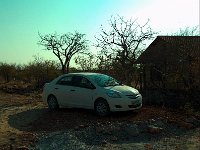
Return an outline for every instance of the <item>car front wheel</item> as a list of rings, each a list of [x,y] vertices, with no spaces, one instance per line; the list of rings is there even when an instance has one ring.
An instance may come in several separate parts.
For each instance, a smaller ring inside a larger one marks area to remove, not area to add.
[[[48,101],[48,108],[51,110],[55,110],[59,108],[59,106],[57,100],[55,96],[49,96]]]
[[[108,104],[107,101],[102,99],[103,100],[97,100],[95,103],[94,108],[97,115],[101,116],[105,116],[109,114],[110,113],[110,109]]]

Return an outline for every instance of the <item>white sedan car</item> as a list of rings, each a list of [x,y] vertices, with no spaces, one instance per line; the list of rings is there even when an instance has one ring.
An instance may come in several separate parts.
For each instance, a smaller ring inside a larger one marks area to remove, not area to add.
[[[58,77],[49,83],[46,83],[43,90],[43,100],[47,103],[50,110],[54,110],[60,107],[64,107],[73,108],[71,107],[80,108],[93,109],[99,116],[104,116],[110,113],[108,112],[121,111],[136,110],[142,108],[142,97],[140,93],[135,89],[129,86],[124,85],[119,82],[115,79],[107,75],[96,73],[72,73],[68,74],[65,74]]]

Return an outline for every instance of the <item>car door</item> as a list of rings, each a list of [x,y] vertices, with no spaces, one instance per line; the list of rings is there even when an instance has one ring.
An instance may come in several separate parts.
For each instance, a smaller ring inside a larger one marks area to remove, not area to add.
[[[94,86],[87,78],[80,76],[73,76],[72,82],[73,88],[70,90],[74,91],[72,92],[73,102],[72,102],[74,106],[82,108],[93,108],[94,103],[94,99],[93,99],[95,91],[95,87]]]
[[[54,93],[57,98],[59,105],[64,106],[72,107],[70,106],[74,105],[72,103],[73,97],[71,89],[72,89],[72,76],[65,76],[63,77],[59,80],[58,81],[55,86],[54,91]]]

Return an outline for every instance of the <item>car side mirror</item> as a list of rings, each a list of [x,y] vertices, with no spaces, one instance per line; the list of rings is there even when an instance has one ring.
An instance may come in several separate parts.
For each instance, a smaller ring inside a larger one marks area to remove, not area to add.
[[[89,89],[96,89],[96,87],[95,86],[91,84],[91,85],[88,86]]]
[[[90,89],[96,89],[96,87],[92,84],[85,84],[84,87]]]
[[[122,81],[119,81],[119,85],[123,85]]]

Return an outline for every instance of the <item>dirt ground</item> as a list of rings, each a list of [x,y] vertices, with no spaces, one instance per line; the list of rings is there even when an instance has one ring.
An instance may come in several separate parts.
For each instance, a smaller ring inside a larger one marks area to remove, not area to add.
[[[19,114],[23,112],[32,110],[33,109],[44,107],[44,105],[41,101],[41,96],[37,96],[40,94],[36,93],[22,95],[16,94],[10,94],[0,91],[0,143],[0,149],[9,149],[13,147],[27,146],[33,144],[35,141],[36,137],[33,132],[28,131],[29,127],[30,129],[29,123],[30,123],[39,117],[39,112],[37,112],[33,114],[28,114],[25,116],[21,116],[14,118],[11,117],[14,115]]]
[[[94,149],[98,148],[105,149],[131,149],[130,145],[143,143],[142,148],[147,150],[156,149],[172,149],[169,145],[173,145],[173,149],[181,149],[182,143],[186,143],[185,149],[200,149],[200,130],[199,125],[195,126],[187,121],[185,120],[191,120],[191,118],[200,119],[198,115],[189,115],[182,111],[168,109],[159,107],[145,106],[138,113],[132,112],[113,113],[109,116],[105,117],[99,117],[95,115],[93,111],[81,109],[61,109],[55,112],[49,112],[46,105],[41,101],[41,92],[36,92],[25,94],[10,94],[0,91],[0,149],[43,149],[37,143],[41,143],[45,136],[49,140],[48,136],[54,133],[69,131],[77,134],[80,140],[85,141],[82,135],[87,133],[93,135],[93,127],[101,136],[100,143],[97,147],[93,147]],[[176,126],[178,130],[180,129],[180,134],[169,133],[174,135],[169,137],[169,134],[163,134],[168,131],[162,131],[162,140],[155,138],[158,137],[156,131],[151,133],[147,132],[143,136],[139,136],[132,138],[131,136],[127,137],[108,132],[109,129],[104,127],[119,125],[118,126],[122,127],[133,124],[137,124],[138,128],[142,126],[138,125],[145,122],[151,122],[159,119],[166,123],[164,126],[173,124],[172,128]],[[90,142],[95,137],[89,137],[85,137],[90,141],[84,142],[90,144]],[[108,140],[106,141],[102,139],[104,134]],[[153,139],[151,142],[146,138],[148,133],[148,138]],[[55,135],[54,141],[55,139],[58,135]],[[88,148],[92,150],[92,146]],[[126,147],[128,142],[129,147]],[[133,142],[135,139],[137,143]],[[66,133],[60,133],[64,135]],[[122,142],[126,140],[126,143]],[[45,149],[51,149],[46,147]]]

